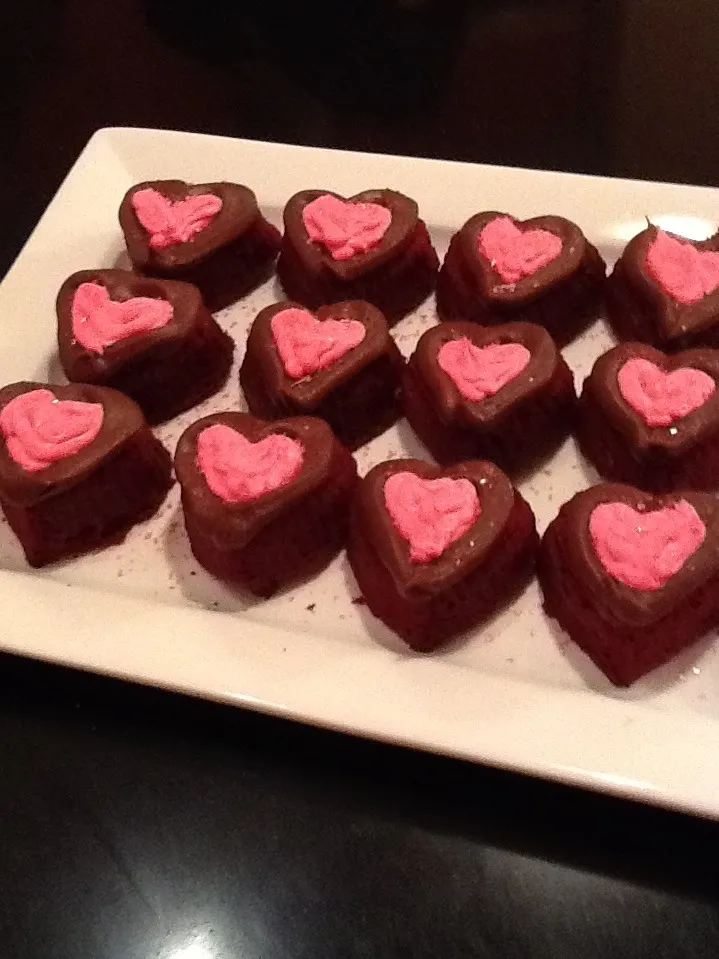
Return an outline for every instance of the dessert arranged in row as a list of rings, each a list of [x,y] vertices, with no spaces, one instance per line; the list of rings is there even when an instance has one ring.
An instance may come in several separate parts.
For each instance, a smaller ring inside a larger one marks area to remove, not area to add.
[[[217,578],[266,597],[320,571],[346,546],[349,562],[368,609],[417,651],[428,651],[482,622],[516,596],[531,579],[536,563],[546,609],[615,684],[626,685],[668,660],[719,624],[719,504],[712,494],[683,492],[658,497],[626,485],[604,484],[579,493],[559,511],[540,544],[531,508],[497,465],[478,459],[444,467],[409,458],[379,463],[360,481],[354,459],[322,419],[295,417],[269,423],[236,411],[203,417],[185,430],[177,445],[175,464],[189,544],[198,562]],[[137,405],[109,388],[18,383],[0,390],[0,503],[31,564],[40,565],[120,540],[133,525],[156,512],[171,484],[169,454],[149,430]]]
[[[522,221],[504,212],[486,211],[473,215],[452,238],[442,269],[415,200],[391,189],[368,190],[346,199],[331,191],[307,190],[294,195],[285,206],[283,235],[264,218],[251,189],[226,182],[191,185],[175,180],[138,183],[129,190],[120,205],[120,221],[133,269],[142,275],[194,283],[213,312],[244,295],[269,276],[277,259],[277,272],[287,297],[313,309],[338,301],[362,299],[381,310],[391,325],[419,305],[436,286],[438,314],[442,320],[464,320],[481,323],[531,322],[545,327],[561,347],[578,335],[597,315],[603,304],[616,336],[674,351],[692,346],[719,346],[719,234],[700,242],[667,233],[651,224],[630,241],[608,279],[602,257],[576,224],[560,216],[541,216]]]
[[[306,414],[325,419],[343,444],[353,450],[379,434],[403,414],[436,461],[450,463],[478,457],[491,460],[513,476],[523,475],[575,431],[583,452],[602,476],[656,491],[684,488],[713,489],[719,487],[719,351],[707,347],[668,355],[639,343],[624,343],[599,358],[577,401],[572,372],[544,327],[522,322],[485,326],[469,321],[446,321],[424,332],[406,365],[379,310],[363,300],[326,305],[315,313],[289,300],[263,309],[251,324],[239,380],[251,413],[267,420]],[[185,282],[149,279],[118,269],[76,273],[62,285],[57,304],[59,355],[69,381],[116,388],[138,402],[150,423],[160,422],[199,403],[225,385],[235,345],[208,312],[196,288]]]

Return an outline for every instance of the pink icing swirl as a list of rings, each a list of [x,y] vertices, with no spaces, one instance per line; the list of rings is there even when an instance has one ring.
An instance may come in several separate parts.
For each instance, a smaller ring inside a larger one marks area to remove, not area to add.
[[[719,288],[719,252],[708,250],[699,250],[689,241],[683,241],[659,229],[647,252],[646,265],[648,273],[670,297],[680,304],[689,305],[696,303]]]
[[[149,244],[152,249],[164,249],[176,244],[188,242],[209,226],[221,210],[223,205],[222,199],[214,194],[204,194],[190,195],[180,200],[170,200],[154,188],[145,188],[134,193],[131,198],[133,209],[138,220],[149,235]]]
[[[37,389],[20,395],[10,401],[0,412],[0,429],[5,439],[8,452],[13,461],[27,472],[39,472],[59,461],[77,454],[96,439],[103,425],[104,413],[102,404],[77,401],[59,401],[50,390]]]
[[[683,367],[670,372],[665,372],[650,361],[642,358],[631,358],[619,370],[617,379],[620,392],[625,401],[643,420],[650,427],[666,427],[701,407],[715,392],[716,384],[713,378],[701,370]]]
[[[304,458],[304,448],[299,442],[284,434],[271,434],[255,444],[237,431],[223,424],[214,424],[201,431],[197,440],[198,465],[211,491],[226,503],[245,503],[252,502],[289,484],[301,471]]]
[[[477,492],[473,484],[466,478],[453,479],[446,477],[430,480],[422,478],[408,471],[393,473],[386,481],[384,487],[385,506],[396,530],[409,544],[411,562],[426,563],[438,558],[455,542],[468,531],[481,515],[481,508]]]
[[[639,511],[622,502],[599,504],[592,512],[589,523],[590,533],[595,551],[603,567],[611,577],[625,585],[638,590],[653,591],[661,589],[684,565],[703,543],[706,535],[706,526],[687,500],[680,500],[676,504],[654,511]]]
[[[531,276],[557,258],[563,249],[560,237],[549,231],[540,229],[520,230],[509,216],[499,216],[490,221],[479,234],[479,252],[507,284],[516,284],[523,278]]]
[[[148,297],[136,297],[123,301],[112,301],[106,288],[99,284],[87,282],[78,286],[73,298],[71,311],[73,338],[90,352],[102,354],[106,348],[131,337],[152,332],[165,326],[173,319],[173,307],[167,300]]]
[[[303,221],[310,240],[323,244],[334,260],[347,260],[359,253],[365,253],[380,243],[390,225],[392,217],[390,210],[380,204],[352,202],[343,200],[330,194],[323,194],[306,205],[302,212]]]
[[[327,368],[363,341],[366,334],[365,326],[359,321],[348,319],[330,319],[319,321],[308,311],[296,308],[290,308],[276,313],[271,320],[272,335],[286,373],[291,379],[300,379]]]
[[[470,401],[479,402],[498,393],[501,389],[520,375],[528,365],[531,359],[531,352],[524,346],[518,343],[492,344],[479,348],[467,338],[463,337],[446,343],[438,351],[437,360],[440,367],[453,381],[462,395]]]

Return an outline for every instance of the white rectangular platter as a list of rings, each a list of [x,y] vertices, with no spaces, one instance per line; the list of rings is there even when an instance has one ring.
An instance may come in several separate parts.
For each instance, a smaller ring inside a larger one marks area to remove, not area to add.
[[[367,737],[472,760],[719,819],[719,666],[713,636],[627,691],[618,691],[544,616],[536,583],[508,610],[477,631],[430,656],[413,655],[353,600],[358,592],[342,556],[317,579],[268,602],[247,602],[206,575],[189,554],[175,487],[155,520],[135,528],[123,545],[42,571],[30,571],[6,523],[0,526],[0,647],[12,652],[258,710]],[[283,204],[297,190],[321,186],[347,195],[372,187],[392,187],[415,198],[442,256],[451,234],[475,211],[498,208],[522,218],[552,212],[576,221],[611,264],[629,238],[642,228],[646,219],[696,239],[711,234],[719,220],[719,190],[299,147],[155,130],[106,129],[92,137],[0,288],[0,381],[62,379],[56,358],[54,300],[59,284],[74,270],[126,263],[116,214],[122,194],[136,181],[173,177],[198,182],[227,179],[252,186],[267,217],[280,226]],[[522,487],[543,531],[563,500],[595,480],[570,441]],[[239,363],[247,328],[259,308],[282,296],[275,279],[217,317],[236,340]],[[408,453],[427,457],[402,422],[356,454],[362,475],[377,461]],[[601,319],[564,353],[579,382],[612,341]],[[224,393],[156,431],[172,450],[188,422],[213,410],[243,406],[235,373]],[[436,321],[432,300],[395,328],[401,350],[410,352],[420,332]]]

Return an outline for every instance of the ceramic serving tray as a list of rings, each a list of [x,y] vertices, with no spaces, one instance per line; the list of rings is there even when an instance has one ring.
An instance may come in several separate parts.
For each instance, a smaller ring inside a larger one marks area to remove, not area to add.
[[[475,761],[708,816],[719,817],[719,664],[713,635],[627,691],[617,690],[543,614],[536,582],[502,615],[429,657],[412,654],[356,601],[358,590],[342,555],[317,579],[268,601],[250,601],[217,583],[195,563],[187,546],[175,485],[157,517],[135,528],[121,546],[39,571],[30,570],[5,522],[0,527],[0,647],[15,653],[182,692],[367,737]],[[712,234],[719,219],[719,190],[309,148],[154,130],[106,129],[93,136],[0,287],[0,381],[63,379],[56,357],[54,300],[61,282],[74,270],[127,264],[117,218],[118,203],[129,186],[141,180],[177,178],[198,182],[228,180],[250,185],[268,218],[280,226],[283,204],[297,190],[318,187],[349,195],[371,187],[393,187],[415,198],[441,256],[451,235],[471,214],[484,209],[505,210],[521,218],[552,212],[575,220],[611,265],[625,243],[650,220],[666,228],[697,239]],[[597,480],[570,442],[521,486],[543,530],[566,498]],[[217,317],[236,341],[239,363],[249,325],[260,308],[282,297],[275,279]],[[362,475],[379,460],[406,455],[428,456],[402,422],[355,454]],[[579,383],[612,340],[601,318],[564,353]],[[156,431],[170,449],[191,420],[217,409],[245,408],[234,372],[224,392]],[[394,329],[400,349],[408,355],[421,332],[437,321],[431,299]]]

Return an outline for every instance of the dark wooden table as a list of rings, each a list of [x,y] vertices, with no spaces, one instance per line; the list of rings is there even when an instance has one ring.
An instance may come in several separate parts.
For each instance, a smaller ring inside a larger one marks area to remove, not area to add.
[[[632,957],[714,959],[719,953],[719,826],[464,764],[382,746],[9,657],[0,659],[0,958],[17,959],[532,959]],[[712,184],[719,182],[719,114],[713,100],[719,81],[719,8],[713,0],[526,0],[350,0],[294,4],[209,0],[25,0],[0,10],[0,175],[3,186],[0,275],[94,128],[115,124],[159,126],[296,142]]]

